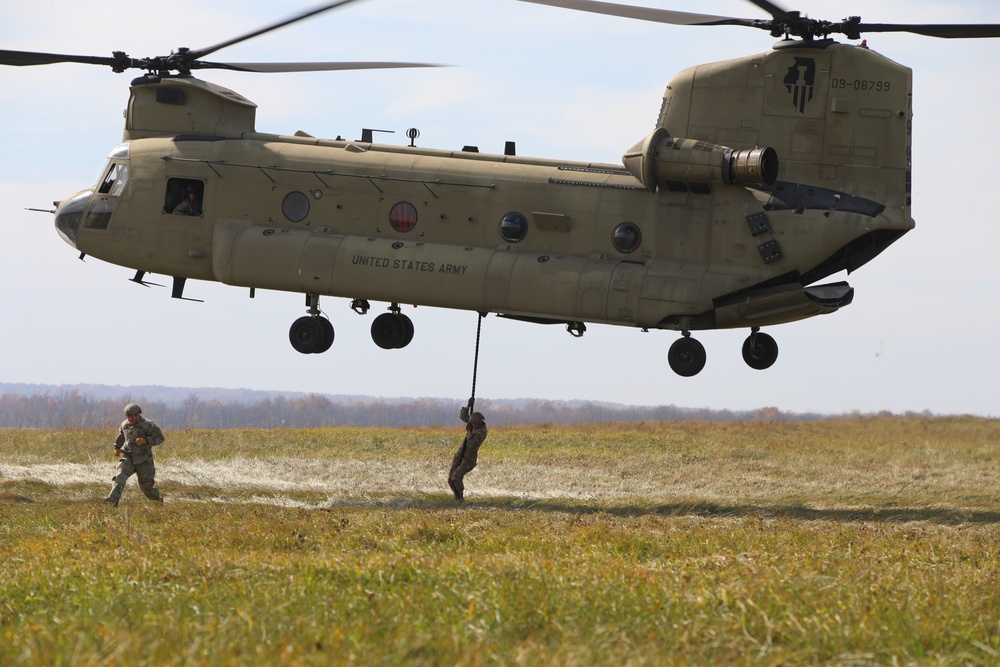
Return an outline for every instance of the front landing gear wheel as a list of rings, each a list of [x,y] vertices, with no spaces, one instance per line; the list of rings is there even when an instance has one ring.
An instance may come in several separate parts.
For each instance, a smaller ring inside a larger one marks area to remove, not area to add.
[[[774,339],[767,334],[754,331],[744,342],[742,348],[743,359],[752,369],[761,370],[769,368],[775,363],[778,355],[778,347]]]
[[[295,350],[303,354],[311,354],[316,352],[326,343],[324,326],[320,323],[319,318],[308,316],[303,316],[294,321],[289,330],[289,339],[292,346]],[[329,340],[332,344],[332,334]]]
[[[330,321],[323,317],[316,317],[317,322],[320,326],[322,333],[322,342],[313,353],[317,354],[325,352],[330,349],[334,341],[335,335],[334,327]]]
[[[695,339],[686,336],[674,342],[668,350],[668,363],[674,372],[683,377],[690,377],[699,373],[704,367],[707,356],[703,345]]]

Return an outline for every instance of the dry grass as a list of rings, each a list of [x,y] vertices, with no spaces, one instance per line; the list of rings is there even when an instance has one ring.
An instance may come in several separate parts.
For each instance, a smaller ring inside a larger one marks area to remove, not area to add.
[[[913,419],[888,418],[772,424],[652,424],[494,429],[483,448],[480,467],[466,479],[470,501],[461,506],[448,499],[444,479],[460,430],[171,431],[158,454],[158,481],[169,502],[154,506],[131,485],[119,509],[99,505],[111,474],[109,433],[0,431],[0,664],[610,664],[1000,664],[1000,421],[965,418]]]

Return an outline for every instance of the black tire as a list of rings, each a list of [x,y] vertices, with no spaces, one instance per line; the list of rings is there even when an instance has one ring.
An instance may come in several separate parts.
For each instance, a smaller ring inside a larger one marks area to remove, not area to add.
[[[691,377],[699,373],[704,367],[707,357],[704,347],[700,342],[692,338],[685,337],[677,340],[670,347],[668,353],[668,363],[674,372],[683,377]]]
[[[371,329],[371,336],[376,345],[383,349],[395,349],[401,346],[406,334],[405,326],[402,320],[397,314],[391,313],[383,313],[374,319]]]
[[[744,342],[742,348],[742,353],[744,361],[752,368],[758,370],[764,370],[772,366],[776,361],[778,354],[778,347],[775,340],[767,334],[758,332],[755,337],[752,333]]]
[[[414,336],[414,325],[412,321],[408,316],[401,314],[397,315],[401,319],[404,329],[403,339],[397,348],[403,348],[410,344]]]
[[[335,339],[335,333],[333,325],[328,319],[321,317],[317,317],[315,318],[320,326],[322,333],[322,342],[313,353],[317,354],[323,353],[330,349]]]
[[[324,341],[323,329],[317,320],[320,319],[309,316],[303,316],[294,321],[289,330],[289,339],[292,346],[295,350],[303,354],[310,354],[315,352],[321,345]]]

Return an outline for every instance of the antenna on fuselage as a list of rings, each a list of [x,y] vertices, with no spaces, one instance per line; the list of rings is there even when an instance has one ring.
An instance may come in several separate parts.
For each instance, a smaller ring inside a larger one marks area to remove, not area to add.
[[[171,297],[177,299],[204,303],[204,300],[185,297],[183,295],[186,282],[186,278],[182,277],[178,277],[174,276],[173,281],[172,292]]]
[[[373,129],[367,128],[362,128],[362,137],[359,141],[363,143],[373,143],[373,132],[390,133],[396,133],[392,130]]]
[[[141,270],[137,270],[133,278],[128,279],[131,281],[146,287],[154,286],[165,287],[162,284],[145,281],[144,278],[146,272]],[[81,252],[81,259],[83,258],[83,254]]]

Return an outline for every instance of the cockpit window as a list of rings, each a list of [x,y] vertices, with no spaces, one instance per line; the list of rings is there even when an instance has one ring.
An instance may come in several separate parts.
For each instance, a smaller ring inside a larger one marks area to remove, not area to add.
[[[107,198],[102,198],[94,197],[91,202],[84,219],[84,227],[90,229],[103,230],[107,229],[112,215],[115,209],[115,202]]]
[[[167,182],[163,212],[169,214],[196,216],[201,216],[203,212],[203,201],[205,185],[204,181],[196,179],[170,178]]]
[[[123,163],[118,165],[118,178],[113,184],[110,191],[110,196],[120,197],[128,181],[128,165]]]
[[[113,187],[119,179],[119,169],[120,165],[117,163],[111,163],[108,168],[102,181],[98,189],[98,194],[110,194]]]
[[[128,181],[128,165],[124,162],[110,162],[107,167],[83,219],[83,228],[99,230],[106,230],[117,205],[117,200],[123,193]]]
[[[120,160],[125,160],[129,159],[130,147],[129,143],[124,143],[119,145],[114,149],[111,152],[108,156],[109,160],[119,159]]]

